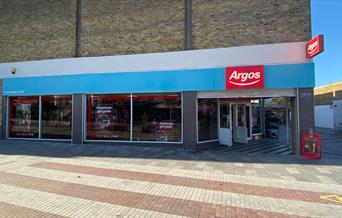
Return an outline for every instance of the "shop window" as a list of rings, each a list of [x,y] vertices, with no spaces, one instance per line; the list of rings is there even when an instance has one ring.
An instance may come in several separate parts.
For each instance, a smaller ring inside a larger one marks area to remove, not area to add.
[[[42,133],[41,134],[42,138],[51,139],[71,139],[72,112],[72,96],[42,96],[41,100],[42,104],[42,118],[41,129]]]
[[[87,140],[130,140],[130,95],[89,95],[87,98]]]
[[[200,141],[213,140],[218,138],[218,114],[217,99],[198,99],[198,140]]]
[[[181,95],[178,93],[171,93],[169,94],[145,94],[133,95],[133,141],[156,141],[181,142]]]
[[[39,97],[10,97],[9,126],[9,136],[17,138],[39,138]]]

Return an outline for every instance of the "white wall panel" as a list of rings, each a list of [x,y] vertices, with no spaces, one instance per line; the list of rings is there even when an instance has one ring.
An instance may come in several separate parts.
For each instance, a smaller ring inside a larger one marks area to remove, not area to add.
[[[333,105],[334,121],[334,128],[337,129],[342,130],[342,100],[335,100],[337,101],[333,101]]]
[[[245,46],[225,48],[186,51],[159,53],[115,56],[90,57],[59,59],[9,63],[0,64],[0,78],[22,77],[33,76],[62,75],[94,73],[137,72],[144,72],[187,69],[197,69],[233,66],[284,64],[293,63],[306,63],[311,61],[306,58],[305,49],[306,42],[295,42],[289,43]],[[14,66],[17,70],[15,75],[11,75],[11,70]]]
[[[319,105],[314,107],[315,123],[316,127],[330,128],[334,128],[334,114],[331,105]]]

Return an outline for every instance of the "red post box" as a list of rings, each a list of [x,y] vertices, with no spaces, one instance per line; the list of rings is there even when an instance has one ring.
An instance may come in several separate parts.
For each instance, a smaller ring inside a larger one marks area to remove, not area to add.
[[[302,135],[301,142],[301,151],[302,157],[307,158],[316,159],[320,159],[321,157],[321,150],[320,135],[316,133],[305,133]]]

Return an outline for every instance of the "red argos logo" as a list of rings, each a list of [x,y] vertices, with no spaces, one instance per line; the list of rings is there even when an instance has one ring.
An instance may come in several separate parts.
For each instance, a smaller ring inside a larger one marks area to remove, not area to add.
[[[324,50],[324,39],[323,35],[318,35],[315,37],[307,43],[306,48],[306,54],[307,58],[312,58],[317,55],[323,52]]]
[[[254,66],[232,67],[227,67],[226,70],[226,89],[249,89],[253,88],[262,89],[264,88],[264,68],[263,64],[258,66]]]
[[[307,52],[307,54],[309,57],[313,55],[318,51],[319,45],[318,41],[314,41],[313,43],[308,45]]]

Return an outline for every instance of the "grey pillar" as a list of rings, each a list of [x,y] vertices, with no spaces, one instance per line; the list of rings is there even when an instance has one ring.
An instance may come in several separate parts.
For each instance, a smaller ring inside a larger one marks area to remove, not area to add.
[[[314,99],[313,92],[313,88],[301,88],[296,90],[296,108],[295,106],[296,114],[296,132],[295,136],[296,140],[296,145],[295,154],[300,154],[300,140],[303,133],[308,133],[310,128],[311,129],[315,130],[314,115],[314,108],[313,103]]]
[[[300,131],[301,133],[305,132],[309,132],[310,127],[314,130],[315,126],[314,117],[314,99],[313,88],[306,88],[304,89],[300,89],[298,90],[299,96],[299,113],[300,127]]]
[[[73,102],[72,109],[72,143],[75,144],[83,144],[84,134],[83,128],[84,126],[84,114],[83,99],[84,99],[82,94],[75,94],[73,95],[72,104]]]
[[[264,100],[262,97],[260,100],[260,115],[261,127],[261,131],[263,135],[263,138],[265,138],[265,110],[264,106],[265,108]]]
[[[7,101],[8,97],[4,96],[2,96],[2,109],[1,107],[2,112],[1,117],[2,115],[1,125],[2,129],[1,130],[1,139],[6,139],[7,137],[7,121],[8,123],[7,116]]]
[[[293,153],[297,155],[301,154],[300,153],[300,145],[298,140],[299,140],[298,136],[299,136],[298,132],[298,128],[297,111],[296,102],[296,98],[292,98],[290,99],[291,103],[291,109],[290,107],[291,115],[291,129],[292,143]]]
[[[183,92],[183,140],[184,148],[189,149],[196,149],[197,147],[197,120],[196,107],[197,101],[196,96],[197,92]]]
[[[185,31],[185,50],[189,50],[193,49],[192,40],[192,0],[184,0],[185,2],[185,19],[184,23]]]

